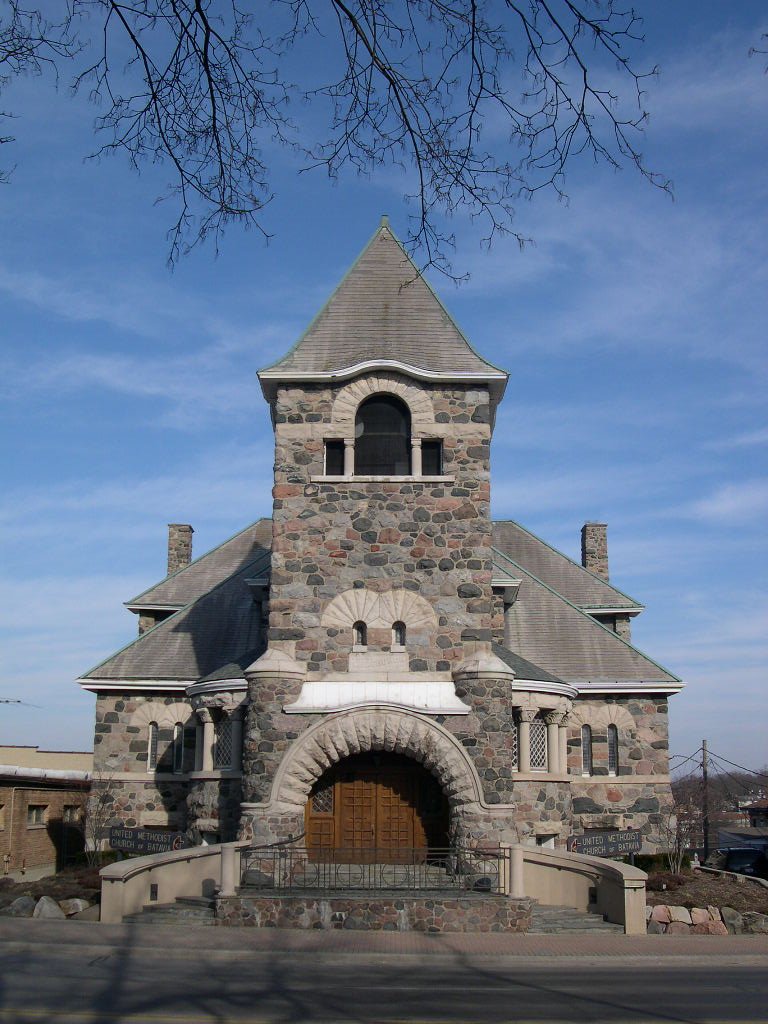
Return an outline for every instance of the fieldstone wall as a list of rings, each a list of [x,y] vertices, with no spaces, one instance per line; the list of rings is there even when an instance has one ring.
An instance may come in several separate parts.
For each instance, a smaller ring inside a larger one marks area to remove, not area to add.
[[[582,771],[581,740],[580,725],[589,725],[592,730],[592,777],[609,777],[607,728],[610,723],[617,725],[619,747],[618,776],[649,775],[668,776],[668,701],[666,697],[606,697],[598,699],[579,698],[575,703],[572,717],[574,724],[569,736],[568,763],[570,773],[579,777]]]
[[[94,779],[89,806],[90,814],[99,794],[103,793],[112,810],[106,825],[117,824],[128,827],[169,825],[183,830],[186,826],[187,772],[194,767],[194,728],[190,726],[191,708],[186,698],[156,694],[140,694],[126,692],[101,694],[97,696],[94,744]],[[173,727],[177,722],[185,726],[184,772],[174,777],[172,758]],[[158,723],[158,759],[156,772],[150,774],[147,769],[149,724],[152,720]],[[137,779],[124,778],[128,773],[137,775]]]
[[[324,466],[324,438],[339,437],[339,425],[332,423],[332,404],[342,389],[309,386],[279,389],[274,405],[275,437],[275,471],[269,641],[305,664],[307,673],[346,672],[352,647],[351,629],[323,628],[319,619],[329,600],[354,587],[381,593],[397,587],[416,591],[431,604],[437,616],[437,633],[407,638],[410,671],[448,672],[468,654],[466,643],[490,642],[492,616],[490,494],[490,411],[488,390],[426,386],[419,390],[431,406],[433,422],[425,424],[423,414],[414,423],[414,436],[442,439],[444,472],[451,481],[424,481],[409,479],[322,481]],[[368,651],[389,651],[392,643],[391,628],[369,630]],[[395,389],[403,380],[395,375],[382,381]]]
[[[430,898],[386,895],[316,897],[308,894],[277,897],[273,896],[220,898],[216,899],[216,924],[222,926],[274,927],[278,928],[407,931],[438,933],[447,932],[524,932],[529,930],[533,900],[526,898],[513,899],[502,896],[476,895],[456,896],[436,894]]]
[[[230,842],[238,838],[238,833],[241,811],[242,790],[240,778],[229,777],[217,778],[197,778],[193,777],[188,784],[188,795],[186,800],[187,814],[187,825],[195,842],[199,842],[202,836],[208,833],[218,833],[221,842]]]

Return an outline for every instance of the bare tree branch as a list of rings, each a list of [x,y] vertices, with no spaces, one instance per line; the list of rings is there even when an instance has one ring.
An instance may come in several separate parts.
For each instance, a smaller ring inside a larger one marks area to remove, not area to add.
[[[669,191],[670,182],[647,168],[639,146],[646,120],[642,85],[655,70],[637,71],[634,61],[642,42],[640,19],[617,0],[270,0],[251,14],[239,0],[62,0],[24,9],[19,0],[0,0],[0,86],[19,73],[39,73],[74,63],[73,83],[103,108],[95,127],[103,142],[95,156],[122,151],[136,168],[146,162],[167,164],[171,174],[166,196],[179,204],[170,233],[170,260],[211,235],[216,243],[228,225],[239,222],[268,234],[263,210],[273,196],[266,147],[282,144],[304,155],[307,169],[322,167],[334,178],[350,170],[366,176],[378,168],[398,169],[413,186],[405,192],[413,210],[407,243],[423,265],[450,272],[451,235],[443,225],[461,212],[482,223],[488,243],[499,231],[515,234],[513,213],[521,200],[547,188],[563,196],[565,168],[581,155],[616,168],[632,165],[652,184]],[[313,139],[289,117],[289,102],[298,98],[313,103],[321,129]],[[42,15],[50,6],[61,11],[57,22]]]

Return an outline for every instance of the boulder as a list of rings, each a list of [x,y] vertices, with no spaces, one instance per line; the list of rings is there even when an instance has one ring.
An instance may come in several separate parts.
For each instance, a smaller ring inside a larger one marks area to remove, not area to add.
[[[669,908],[670,918],[672,922],[678,922],[688,925],[692,924],[691,913],[687,908],[679,906],[670,906]]]
[[[61,909],[67,917],[71,917],[87,909],[91,904],[89,901],[82,898],[71,898],[58,901]]]
[[[722,920],[726,927],[729,934],[739,934],[743,933],[743,920],[742,916],[739,912],[732,908],[723,906],[720,909]]]
[[[691,917],[691,921],[693,925],[709,924],[711,920],[709,913],[706,909],[698,908],[692,908],[690,912]]]
[[[650,920],[652,916],[653,907],[649,905],[645,905],[645,914],[646,922]]]
[[[647,934],[664,934],[666,929],[667,925],[661,922],[652,919],[647,922]]]
[[[36,901],[32,896],[24,895],[15,899],[7,906],[0,910],[0,916],[19,917],[32,917],[35,909]]]
[[[707,909],[710,919],[715,922],[721,923],[722,919],[721,916],[720,911],[717,907],[709,905]]]
[[[671,920],[669,908],[665,905],[659,905],[652,908],[651,920],[661,923],[668,924]]]
[[[712,921],[710,924],[710,934],[719,935],[728,935],[728,930],[725,925],[722,921]]]
[[[65,919],[66,915],[59,905],[56,900],[49,896],[45,895],[38,900],[32,915],[34,918],[57,919]]]
[[[673,921],[666,927],[666,934],[686,935],[690,934],[691,928],[689,924],[679,921]]]
[[[768,915],[756,912],[744,912],[742,915],[744,932],[748,934],[768,934]]]
[[[708,920],[707,922],[699,923],[694,923],[691,927],[691,932],[695,934],[713,934],[711,930],[714,923]]]

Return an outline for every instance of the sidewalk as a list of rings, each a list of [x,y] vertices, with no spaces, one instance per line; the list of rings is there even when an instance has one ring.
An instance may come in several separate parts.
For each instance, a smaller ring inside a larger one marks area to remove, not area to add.
[[[532,935],[493,933],[451,933],[435,935],[414,932],[400,933],[373,931],[316,931],[281,929],[227,928],[192,925],[102,925],[97,923],[22,919],[0,919],[0,944],[44,945],[49,943],[99,952],[106,946],[129,946],[162,950],[166,953],[193,949],[225,954],[234,958],[279,952],[294,955],[371,955],[548,957],[649,958],[660,960],[683,957],[768,957],[768,935],[723,936]]]

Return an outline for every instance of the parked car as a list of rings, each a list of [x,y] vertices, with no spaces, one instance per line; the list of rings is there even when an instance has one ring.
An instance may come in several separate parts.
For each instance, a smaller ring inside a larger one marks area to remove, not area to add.
[[[756,848],[746,847],[719,849],[712,853],[706,862],[707,866],[736,873],[757,877],[768,880],[768,857],[764,851]]]

